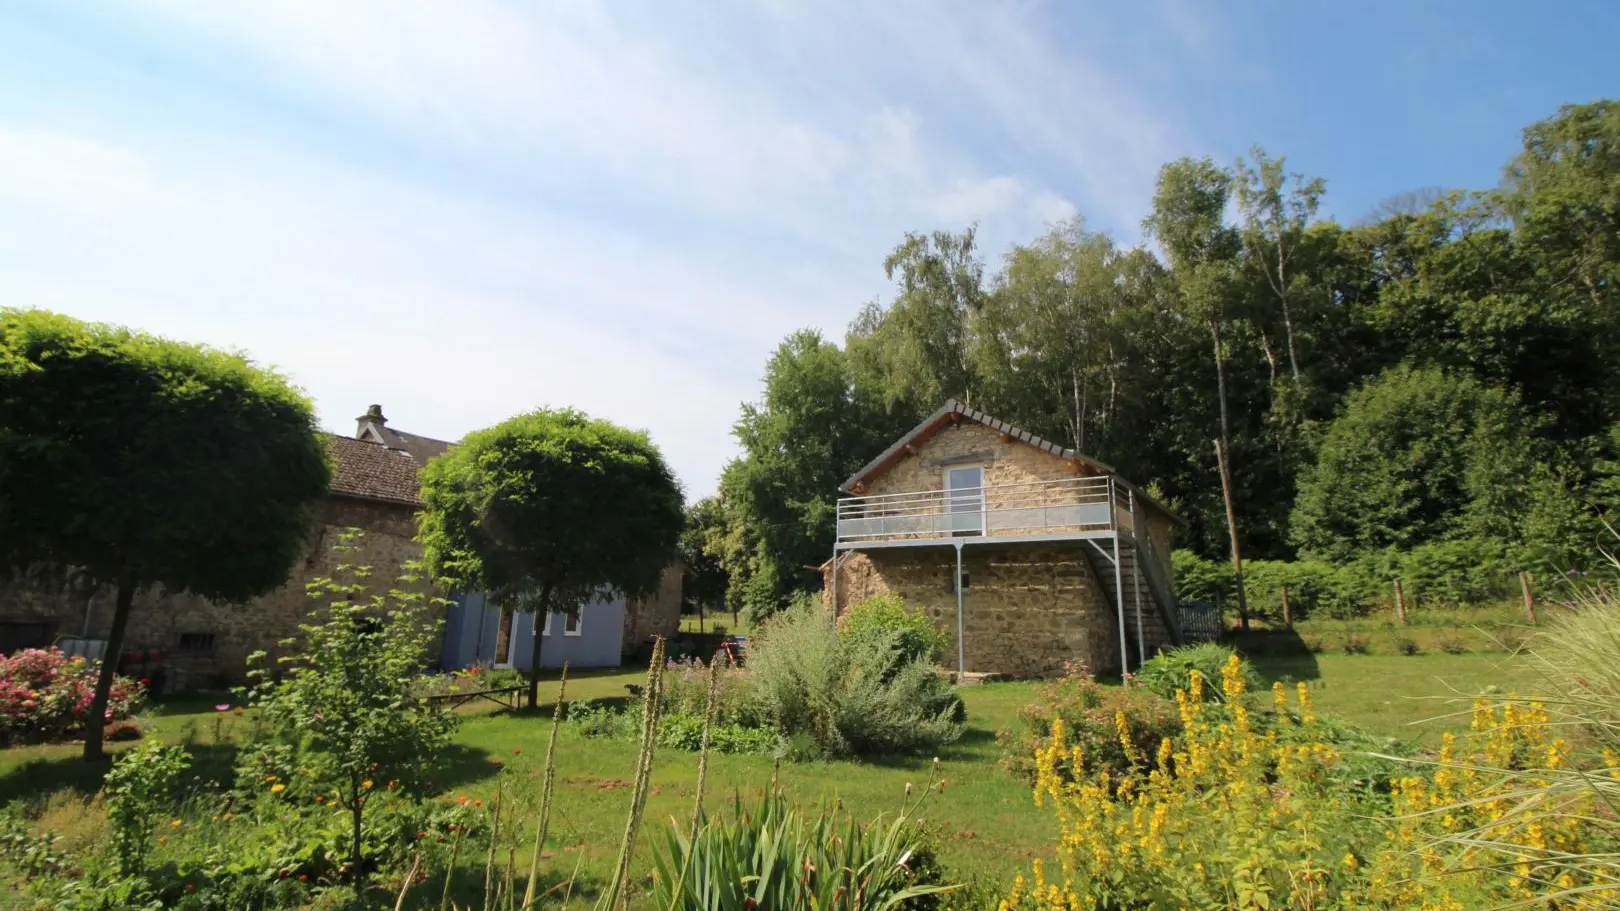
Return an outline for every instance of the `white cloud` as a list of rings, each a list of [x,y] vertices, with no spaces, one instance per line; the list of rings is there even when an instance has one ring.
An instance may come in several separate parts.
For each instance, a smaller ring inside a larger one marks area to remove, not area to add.
[[[653,433],[693,493],[705,494],[734,447],[728,431],[773,345],[795,327],[819,326],[833,336],[882,287],[881,258],[905,231],[981,224],[988,255],[1082,209],[1097,226],[1133,230],[1151,191],[1152,171],[1174,146],[1174,129],[1135,99],[1125,76],[1066,54],[1048,38],[1041,9],[945,5],[725,4],[681,10],[665,4],[305,2],[218,5],[152,0],[136,18],[162,41],[131,53],[187,55],[190,77],[222,93],[233,127],[217,130],[204,112],[144,98],[158,116],[120,117],[121,81],[90,90],[73,119],[17,120],[0,128],[0,297],[247,351],[286,370],[317,397],[325,424],[342,431],[367,403],[381,402],[398,427],[451,438],[537,404],[573,405]],[[9,69],[0,44],[0,80],[34,81]]]

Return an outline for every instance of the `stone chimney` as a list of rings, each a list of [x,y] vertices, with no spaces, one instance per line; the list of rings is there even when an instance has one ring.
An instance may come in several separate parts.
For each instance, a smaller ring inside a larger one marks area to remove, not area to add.
[[[377,433],[377,439],[382,440],[380,431],[386,425],[387,421],[379,404],[371,404],[365,414],[357,418],[356,439],[365,439],[367,427],[373,428]]]

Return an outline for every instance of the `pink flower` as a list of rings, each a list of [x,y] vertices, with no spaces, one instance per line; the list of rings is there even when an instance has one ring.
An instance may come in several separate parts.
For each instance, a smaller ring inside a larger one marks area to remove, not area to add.
[[[224,712],[228,711],[233,707],[228,703],[223,704],[215,704],[214,709],[219,712]]]

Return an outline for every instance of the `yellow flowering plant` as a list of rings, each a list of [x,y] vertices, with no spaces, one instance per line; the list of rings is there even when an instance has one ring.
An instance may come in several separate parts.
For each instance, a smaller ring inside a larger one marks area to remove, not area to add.
[[[1050,741],[1036,752],[1036,803],[1051,808],[1059,824],[1055,864],[1037,863],[1015,882],[1000,906],[1003,911],[1073,911],[1077,909],[1289,909],[1388,908],[1459,909],[1496,906],[1564,892],[1566,907],[1598,907],[1598,899],[1566,896],[1584,884],[1571,876],[1560,880],[1550,854],[1572,855],[1598,848],[1594,808],[1576,806],[1558,823],[1522,824],[1514,818],[1524,794],[1544,780],[1525,770],[1564,767],[1569,747],[1553,735],[1546,711],[1534,704],[1479,704],[1470,733],[1453,738],[1429,761],[1406,760],[1390,794],[1352,787],[1341,773],[1348,754],[1314,712],[1308,689],[1274,687],[1269,711],[1248,695],[1240,663],[1231,660],[1222,671],[1223,705],[1205,701],[1206,681],[1195,671],[1175,699],[1182,731],[1157,743],[1153,761],[1070,779],[1062,769],[1087,767],[1056,721]],[[1121,728],[1122,745],[1129,755],[1141,750]]]
[[[1155,761],[1154,747],[1165,737],[1176,735],[1179,725],[1175,704],[1143,688],[1100,685],[1082,666],[1074,665],[1062,677],[1039,688],[1034,702],[1021,710],[1012,729],[998,733],[1004,769],[1034,785],[1038,778],[1035,757],[1057,736],[1065,748],[1056,761],[1056,770],[1068,779],[1104,769],[1121,771]],[[1070,767],[1071,758],[1080,758],[1085,765]],[[1121,724],[1127,733],[1121,736]]]

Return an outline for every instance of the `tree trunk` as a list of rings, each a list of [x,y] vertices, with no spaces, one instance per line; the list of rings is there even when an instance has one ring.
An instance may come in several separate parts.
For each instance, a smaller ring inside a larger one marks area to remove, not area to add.
[[[103,747],[106,712],[110,699],[110,691],[116,675],[118,661],[121,655],[128,618],[131,611],[135,589],[133,583],[121,583],[118,587],[113,618],[95,690],[85,724],[85,739],[83,757],[86,761],[99,761],[105,758]]]
[[[1279,232],[1277,274],[1277,293],[1280,301],[1285,330],[1286,345],[1292,379],[1297,387],[1300,377],[1294,331],[1287,291],[1286,268],[1287,255],[1283,245],[1282,234]]]
[[[532,646],[529,673],[528,706],[529,710],[536,710],[538,702],[538,692],[541,662],[543,617],[550,609],[550,596],[552,588],[550,583],[544,583],[542,588],[538,604],[533,612],[531,627],[531,638]]]
[[[1246,594],[1232,492],[1225,444],[1223,440],[1217,440],[1215,445],[1223,493],[1229,535],[1231,559],[1234,570],[1234,578],[1239,610],[1241,628],[1245,631],[1249,631],[1249,617],[1247,609]]]
[[[359,787],[351,784],[351,810],[352,832],[351,855],[350,861],[352,882],[357,896],[362,893],[363,875],[363,851],[362,822],[363,806]]]
[[[1210,324],[1212,339],[1213,353],[1217,376],[1217,385],[1220,425],[1220,439],[1223,447],[1229,439],[1230,433],[1227,399],[1226,380],[1219,323],[1219,319],[1213,319]]]
[[[1300,380],[1300,372],[1297,359],[1296,346],[1289,304],[1286,296],[1282,296],[1282,311],[1285,328],[1286,343],[1292,378],[1296,386]]]

